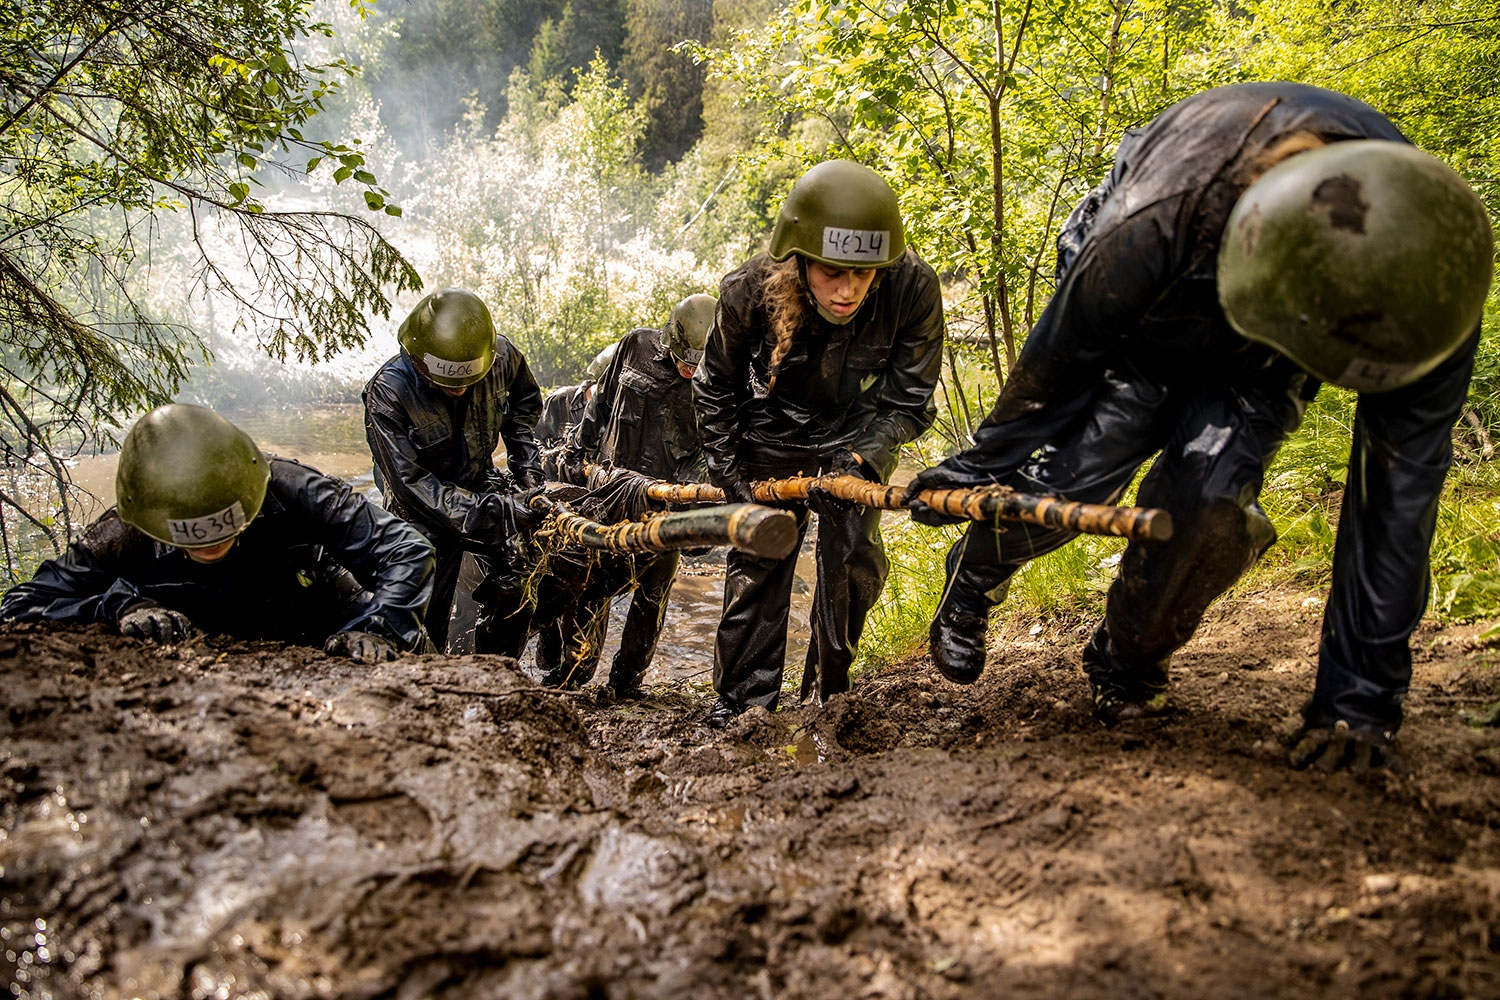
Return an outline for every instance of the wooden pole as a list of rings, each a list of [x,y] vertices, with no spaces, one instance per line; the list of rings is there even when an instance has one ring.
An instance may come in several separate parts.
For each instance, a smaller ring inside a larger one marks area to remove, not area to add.
[[[563,504],[543,496],[537,496],[531,501],[532,508],[550,514],[549,521],[540,531],[552,530],[567,542],[588,548],[622,554],[729,545],[759,557],[779,560],[790,554],[796,544],[798,533],[794,516],[789,512],[753,504],[735,504],[655,515],[645,520],[607,525],[592,521],[577,514]]]
[[[1098,535],[1114,535],[1136,540],[1165,541],[1172,536],[1171,514],[1156,508],[1124,507],[1068,501],[1058,497],[1023,494],[1003,485],[926,491],[919,495],[923,503],[940,513],[982,521],[1010,520]],[[904,510],[904,487],[873,483],[856,476],[797,477],[752,483],[755,499],[764,502],[804,501],[813,485],[823,488],[839,498],[881,510]],[[655,500],[674,503],[723,502],[724,491],[709,485],[657,483],[648,487],[648,495]]]

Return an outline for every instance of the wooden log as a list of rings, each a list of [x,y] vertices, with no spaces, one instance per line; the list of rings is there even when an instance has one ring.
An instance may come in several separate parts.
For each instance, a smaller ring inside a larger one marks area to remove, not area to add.
[[[733,504],[654,515],[645,520],[606,525],[584,518],[560,503],[539,495],[532,502],[533,509],[546,511],[550,516],[547,528],[555,532],[567,542],[588,548],[622,554],[729,545],[758,557],[781,560],[795,548],[798,535],[795,518],[789,512],[753,504]]]
[[[1003,485],[924,491],[919,498],[930,507],[948,515],[983,521],[1009,520],[1099,535],[1114,535],[1139,540],[1164,541],[1173,535],[1170,513],[1156,508],[1124,507],[1068,501],[1058,497],[1023,494]],[[904,487],[869,482],[858,476],[797,477],[752,483],[755,499],[762,502],[803,502],[814,485],[827,489],[837,497],[880,510],[904,510]],[[724,491],[708,485],[658,483],[647,488],[650,498],[671,503],[723,502]]]

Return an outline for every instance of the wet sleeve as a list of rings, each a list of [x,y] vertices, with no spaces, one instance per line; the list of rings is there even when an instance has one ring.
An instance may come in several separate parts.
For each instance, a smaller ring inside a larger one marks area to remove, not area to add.
[[[273,483],[283,504],[314,523],[314,534],[334,560],[349,570],[371,595],[359,616],[343,625],[339,631],[363,631],[387,636],[409,651],[421,647],[424,637],[422,622],[432,591],[435,557],[433,545],[412,526],[354,493],[347,483],[300,466],[280,468]]]
[[[710,481],[723,487],[742,478],[737,452],[741,414],[751,397],[750,366],[755,333],[746,327],[745,317],[736,309],[726,304],[722,294],[705,347],[704,358],[694,378],[694,404]]]
[[[1323,623],[1316,687],[1307,720],[1317,726],[1344,720],[1356,727],[1394,730],[1401,722],[1401,700],[1409,685],[1412,667],[1409,639],[1426,608],[1429,595],[1429,555],[1436,524],[1440,496],[1452,457],[1451,432],[1466,398],[1478,340],[1476,335],[1438,368],[1412,385],[1388,393],[1362,394],[1357,405],[1350,458],[1336,539],[1332,584]]]
[[[131,546],[131,531],[110,513],[90,527],[82,538],[70,544],[62,555],[44,562],[31,580],[11,588],[0,601],[0,620],[116,624],[123,614],[140,605],[154,602],[142,595],[137,585],[127,578],[132,559],[152,559],[154,549],[142,536]]]
[[[887,366],[876,385],[877,405],[875,416],[850,447],[886,482],[895,470],[901,445],[913,440],[930,427],[936,415],[934,392],[941,370],[941,356],[944,334],[944,321],[941,291],[935,275],[925,265],[919,272],[918,288],[900,318]]]
[[[508,381],[506,412],[499,431],[506,448],[507,465],[511,473],[524,484],[540,484],[543,480],[535,429],[543,408],[540,389],[523,355],[512,345],[507,353],[507,362],[511,367]]]
[[[1154,302],[1166,292],[1174,265],[1173,206],[1165,204],[1139,214],[1088,241],[1026,339],[1016,364],[991,411],[974,434],[974,445],[941,464],[955,482],[985,483],[999,481],[1014,472],[1034,451],[1059,437],[1087,407],[1111,362],[1119,359],[1128,340]]]
[[[383,478],[382,488],[393,496],[402,509],[418,519],[431,534],[480,549],[498,543],[515,531],[511,509],[499,494],[474,492],[442,479],[422,465],[409,433],[412,423],[396,392],[379,380],[368,387],[365,394],[367,439]]]

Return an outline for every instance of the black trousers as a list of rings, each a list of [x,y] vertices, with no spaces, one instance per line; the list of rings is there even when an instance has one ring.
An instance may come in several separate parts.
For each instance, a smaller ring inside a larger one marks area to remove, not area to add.
[[[856,507],[849,510],[819,514],[816,560],[817,574],[811,617],[811,638],[804,667],[801,698],[814,697],[820,702],[849,688],[848,673],[868,615],[883,589],[888,568],[880,533],[880,511]],[[806,508],[795,510],[798,521],[798,548],[782,560],[762,559],[733,549],[727,559],[723,612],[716,637],[713,679],[716,692],[738,703],[775,708],[782,685],[791,594],[797,556],[809,520]]]
[[[1267,466],[1304,415],[1306,375],[1278,364],[1232,388],[1200,388],[1169,391],[1138,378],[1106,373],[1079,422],[1004,481],[1022,491],[1056,494],[1079,502],[1116,503],[1146,459],[1160,452],[1138,490],[1138,504],[1167,509],[1173,518],[1174,535],[1166,542],[1130,542],[1107,597],[1108,662],[1089,668],[1128,675],[1159,674],[1163,683],[1169,655],[1191,637],[1209,604],[1230,587],[1274,541],[1277,534],[1257,502]],[[1058,548],[1076,535],[1067,530],[1020,524],[999,528],[976,521],[950,554],[950,562],[1010,567],[1005,582],[1027,561]],[[1003,598],[1003,585],[990,598]]]
[[[471,595],[475,606],[473,651],[518,657],[524,649],[531,617],[531,605],[522,589],[520,576],[501,560],[457,546],[438,544],[433,594],[424,623],[435,648],[441,652],[450,652],[450,630],[455,594],[460,586]],[[462,627],[467,628],[468,622],[463,620]]]

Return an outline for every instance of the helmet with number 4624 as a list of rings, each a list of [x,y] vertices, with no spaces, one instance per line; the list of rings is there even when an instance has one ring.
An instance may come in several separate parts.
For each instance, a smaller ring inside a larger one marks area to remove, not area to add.
[[[424,297],[401,325],[398,332],[398,343],[429,382],[445,388],[462,388],[480,381],[494,364],[496,331],[489,309],[478,296],[463,289],[447,288]]]
[[[208,548],[237,536],[260,511],[269,481],[268,462],[251,437],[212,410],[190,404],[168,404],[150,411],[131,428],[122,445],[116,476],[117,505],[120,518],[159,542],[183,548]]]
[[[905,253],[904,228],[896,195],[887,182],[871,168],[846,160],[829,160],[810,168],[793,186],[779,214],[770,240],[769,257],[779,263],[794,253],[834,268],[883,268],[896,263]]]

